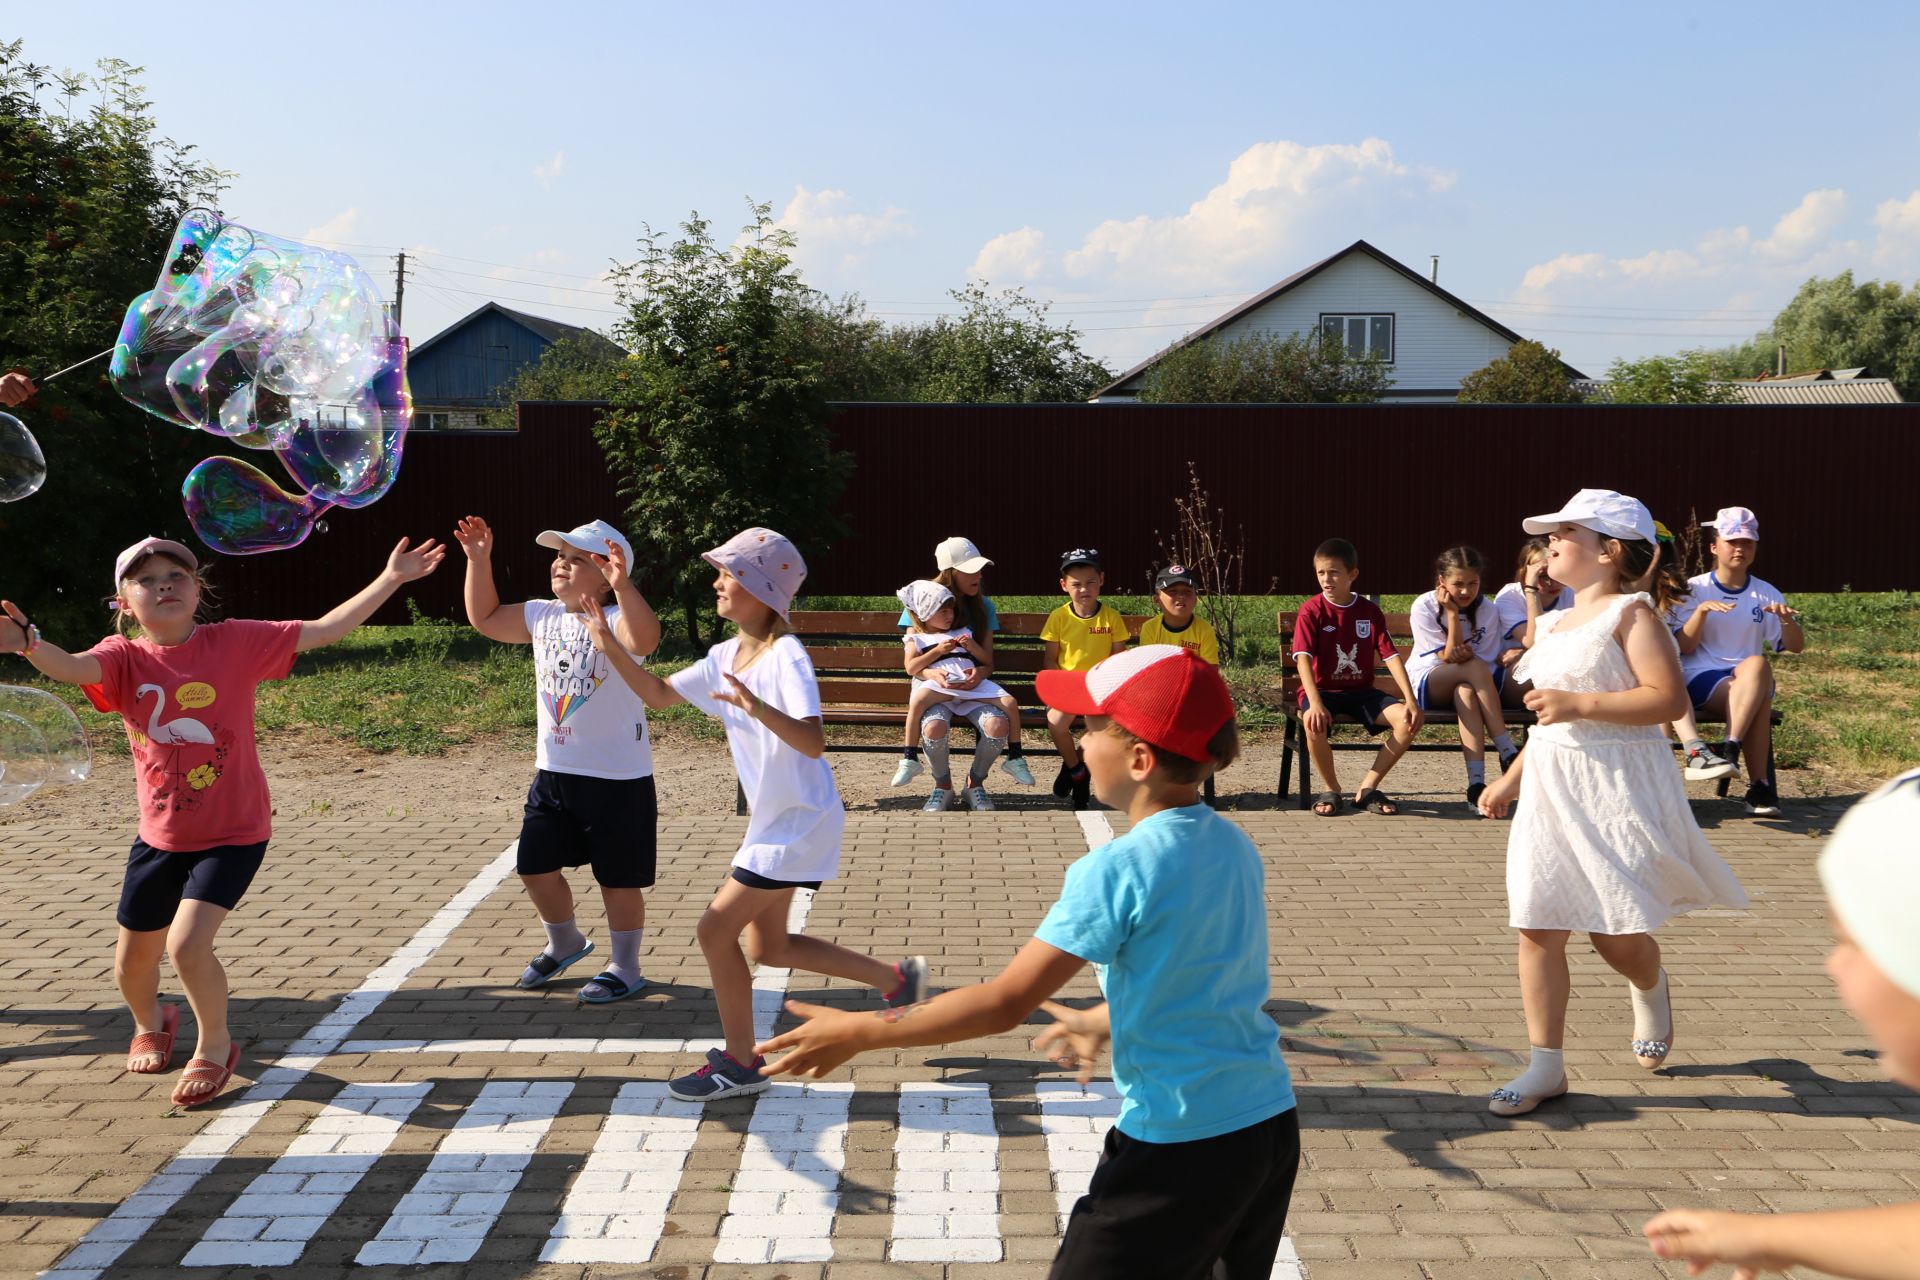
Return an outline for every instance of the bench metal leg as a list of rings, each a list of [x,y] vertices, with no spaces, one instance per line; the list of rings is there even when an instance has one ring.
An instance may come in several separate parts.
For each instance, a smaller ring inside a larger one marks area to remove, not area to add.
[[[1203,800],[1208,806],[1217,808],[1214,777],[1210,773],[1203,782]]]
[[[1289,793],[1294,751],[1294,720],[1290,715],[1285,722],[1283,733],[1283,752],[1276,792],[1276,806],[1284,805]]]

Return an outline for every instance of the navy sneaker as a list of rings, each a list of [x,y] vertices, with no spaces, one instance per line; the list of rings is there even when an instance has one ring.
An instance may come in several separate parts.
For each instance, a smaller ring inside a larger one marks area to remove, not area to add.
[[[1073,784],[1073,767],[1063,761],[1052,785],[1052,792],[1055,797],[1065,799],[1070,795]]]
[[[924,956],[910,956],[902,959],[896,967],[902,978],[902,984],[892,993],[884,996],[885,1003],[896,1008],[922,1002],[927,998],[929,970]]]
[[[756,1058],[752,1066],[744,1066],[722,1049],[714,1048],[707,1052],[707,1064],[694,1073],[671,1081],[668,1086],[669,1095],[681,1101],[704,1102],[765,1091],[771,1082],[756,1069],[764,1063],[764,1058]]]
[[[1749,788],[1745,797],[1745,810],[1748,815],[1759,817],[1778,817],[1783,815],[1777,794],[1773,786],[1763,782],[1755,782]]]
[[[1466,792],[1466,807],[1477,816],[1479,812],[1479,799],[1486,789],[1486,784],[1482,782],[1469,783]]]

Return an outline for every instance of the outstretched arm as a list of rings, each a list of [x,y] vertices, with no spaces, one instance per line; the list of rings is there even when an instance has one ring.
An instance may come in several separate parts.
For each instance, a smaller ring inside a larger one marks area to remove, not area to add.
[[[786,1055],[763,1069],[765,1073],[819,1078],[861,1052],[879,1048],[936,1045],[1006,1032],[1024,1021],[1082,968],[1086,961],[1036,938],[1029,941],[999,975],[984,983],[943,993],[921,1004],[865,1015],[790,1001],[787,1009],[805,1020],[802,1025],[756,1047],[755,1053],[782,1052]]]
[[[523,607],[501,604],[490,563],[495,537],[485,519],[469,515],[458,522],[455,535],[467,558],[463,597],[470,625],[488,638],[507,643],[532,643]]]
[[[41,638],[25,613],[11,601],[0,601],[0,653],[23,654],[30,665],[47,677],[58,682],[74,685],[97,685],[104,677],[99,659],[82,654],[72,654]]]
[[[302,623],[295,651],[303,652],[335,643],[367,620],[402,584],[425,577],[438,567],[445,555],[445,547],[430,538],[410,551],[409,539],[402,537],[390,554],[386,567],[367,587],[320,618]]]
[[[615,600],[620,609],[620,616],[613,629],[623,647],[641,658],[649,655],[657,648],[661,637],[661,627],[655,612],[649,603],[632,583],[625,555],[610,538],[606,541],[607,555],[593,555],[593,561],[613,589]]]
[[[1909,1280],[1920,1275],[1920,1202],[1845,1211],[1757,1214],[1686,1210],[1667,1211],[1648,1221],[1642,1229],[1657,1257],[1687,1260],[1690,1275],[1699,1275],[1719,1261],[1734,1265],[1734,1280],[1754,1280],[1763,1272],[1803,1266],[1828,1274],[1867,1280]]]

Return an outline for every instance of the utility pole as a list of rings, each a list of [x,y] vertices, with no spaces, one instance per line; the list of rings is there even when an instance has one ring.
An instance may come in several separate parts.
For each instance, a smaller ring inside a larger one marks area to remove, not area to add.
[[[406,279],[406,251],[402,249],[398,252],[396,272],[394,309],[394,321],[397,329],[402,323],[405,277]]]

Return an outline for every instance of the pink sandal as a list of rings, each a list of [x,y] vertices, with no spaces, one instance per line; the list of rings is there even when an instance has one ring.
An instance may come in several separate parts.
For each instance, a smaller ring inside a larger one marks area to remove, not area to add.
[[[160,1031],[137,1033],[131,1041],[126,1069],[129,1073],[144,1074],[161,1074],[169,1070],[174,1049],[179,1016],[179,1006],[170,1004],[162,1005]],[[157,1065],[142,1068],[134,1065],[135,1059],[156,1055],[159,1060]]]
[[[229,1082],[240,1058],[241,1047],[236,1042],[231,1044],[224,1067],[207,1059],[195,1058],[189,1061],[172,1095],[172,1104],[179,1107],[189,1108],[203,1104],[218,1096]],[[183,1096],[182,1090],[188,1083],[210,1082],[214,1087],[206,1092]]]

